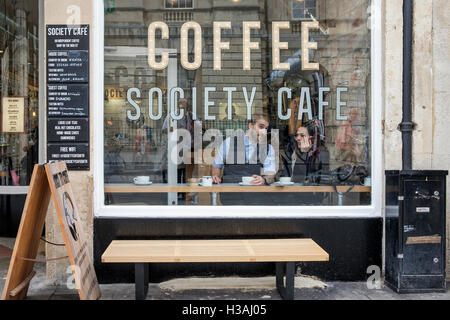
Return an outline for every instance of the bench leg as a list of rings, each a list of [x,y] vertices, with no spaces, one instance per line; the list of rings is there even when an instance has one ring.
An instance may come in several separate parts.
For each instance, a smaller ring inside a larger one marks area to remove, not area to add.
[[[148,292],[149,282],[149,265],[145,263],[136,263],[135,266],[135,299],[138,300],[145,300]]]
[[[282,299],[287,300],[294,300],[294,289],[295,283],[294,285],[295,277],[295,262],[288,262],[286,263],[276,263],[276,285]],[[286,276],[286,284],[284,284],[284,276]]]

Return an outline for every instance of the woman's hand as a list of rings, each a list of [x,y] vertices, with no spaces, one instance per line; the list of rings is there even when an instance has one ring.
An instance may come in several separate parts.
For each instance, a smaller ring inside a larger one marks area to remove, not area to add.
[[[302,152],[306,152],[310,151],[310,150],[312,146],[309,137],[305,136],[302,136],[300,142],[300,148]]]
[[[304,127],[299,127],[295,135],[295,139],[297,143],[297,147],[302,151],[300,152],[309,152],[312,146],[310,136],[308,130]]]
[[[263,176],[253,175],[253,180],[251,181],[252,185],[259,186],[264,185],[265,183],[265,181],[263,177],[261,177]]]

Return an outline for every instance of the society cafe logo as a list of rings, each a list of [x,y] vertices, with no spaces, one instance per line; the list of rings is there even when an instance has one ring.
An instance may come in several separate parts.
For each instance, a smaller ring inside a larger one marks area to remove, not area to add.
[[[104,95],[105,101],[111,101],[118,100],[122,101],[126,100],[126,90],[125,88],[111,87],[105,87]]]
[[[305,113],[310,121],[316,116],[320,121],[324,120],[324,113],[326,108],[332,108],[337,121],[345,121],[349,118],[342,113],[342,109],[347,106],[346,95],[348,87],[336,87],[333,94],[331,87],[319,85],[315,93],[309,85],[300,89],[287,87],[278,88],[278,119],[283,120],[289,120],[296,115],[291,109],[286,110],[283,100],[289,105],[294,101],[298,101],[298,120],[303,120]],[[126,110],[127,118],[131,121],[138,121],[145,107],[148,111],[148,117],[152,120],[157,121],[163,118],[163,95],[166,95],[166,111],[174,121],[183,119],[186,111],[179,107],[178,100],[185,98],[185,89],[180,87],[169,88],[168,92],[163,92],[162,88],[155,87],[145,91],[140,88],[127,88],[126,93],[117,88],[109,88],[105,89],[105,95],[108,100],[126,100],[128,109]],[[218,101],[212,96],[216,92],[221,91],[227,94],[228,98],[227,110],[228,120],[232,121],[232,104],[238,91],[244,95],[247,112],[247,120],[251,120],[258,89],[256,86],[244,86],[218,87],[211,84],[203,88],[191,87],[191,95],[192,119],[195,121],[201,118],[206,121],[217,121],[217,114],[209,110],[216,107]],[[178,57],[180,65],[186,70],[199,70],[202,65],[203,44],[202,40],[203,34],[202,26],[193,20],[183,24],[180,30],[180,52]],[[169,65],[170,56],[168,51],[157,52],[157,41],[167,42],[171,38],[170,29],[166,23],[158,21],[150,24],[148,28],[148,65],[153,70],[159,71],[167,69]],[[313,51],[318,50],[318,43],[310,40],[310,31],[320,28],[318,21],[302,21],[302,31],[299,41],[301,48],[301,70],[306,71],[320,73],[320,64],[309,59]],[[281,52],[289,49],[289,42],[281,41],[281,30],[291,29],[290,21],[273,21],[272,26],[272,71],[287,71],[291,69],[291,63],[281,61]],[[242,21],[242,54],[243,70],[251,70],[251,51],[262,51],[259,42],[252,41],[251,32],[261,29],[261,23],[257,21]],[[230,42],[222,39],[222,31],[233,28],[230,21],[214,21],[213,26],[213,70],[222,70],[222,54],[231,48]],[[198,117],[197,110],[197,104],[203,104],[203,117]],[[189,41],[193,41],[194,53],[193,57],[189,57]],[[197,89],[204,91],[200,94],[201,100],[197,102]],[[147,95],[147,103],[143,103],[143,95]],[[193,32],[193,38],[189,37],[189,32]],[[314,105],[319,112],[314,112]],[[332,102],[327,96],[334,98]]]
[[[201,25],[194,21],[190,21],[183,24],[180,30],[180,62],[184,69],[189,70],[196,70],[200,68],[202,64],[202,57],[203,45],[202,41],[203,31]],[[157,21],[150,24],[148,30],[148,63],[150,67],[155,70],[163,70],[167,68],[169,63],[169,53],[163,51],[159,62],[156,58],[156,33],[158,29],[161,34],[161,40],[170,40],[169,28],[167,24],[161,21]],[[272,58],[273,70],[290,70],[290,65],[287,63],[282,63],[280,51],[289,49],[289,43],[280,41],[280,31],[284,29],[290,29],[291,25],[289,21],[274,21],[272,24]],[[318,21],[302,21],[301,45],[302,51],[302,70],[319,70],[319,63],[310,62],[309,56],[311,50],[317,50],[318,46],[317,42],[310,42],[310,30],[315,30],[320,28]],[[242,26],[242,31],[243,51],[242,49],[243,70],[251,70],[251,51],[256,51],[260,50],[260,46],[258,42],[251,41],[251,34],[252,30],[261,30],[261,25],[260,21],[243,21]],[[222,31],[233,28],[231,21],[215,21],[213,24],[213,46],[214,52],[213,56],[214,60],[213,67],[214,70],[222,70],[222,51],[226,50],[230,50],[230,42],[222,41]],[[194,35],[194,61],[190,61],[188,52],[189,44],[189,33],[191,30]]]

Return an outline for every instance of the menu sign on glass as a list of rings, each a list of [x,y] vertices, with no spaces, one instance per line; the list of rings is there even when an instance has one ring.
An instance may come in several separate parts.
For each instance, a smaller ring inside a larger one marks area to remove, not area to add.
[[[15,134],[18,133],[25,133],[25,97],[2,97],[2,132],[5,133]]]
[[[47,157],[49,161],[64,160],[70,170],[90,170],[89,153],[89,139],[90,135],[89,124],[89,112],[90,50],[90,30],[89,25],[47,25],[46,29],[47,51],[47,113],[48,117],[47,126]]]

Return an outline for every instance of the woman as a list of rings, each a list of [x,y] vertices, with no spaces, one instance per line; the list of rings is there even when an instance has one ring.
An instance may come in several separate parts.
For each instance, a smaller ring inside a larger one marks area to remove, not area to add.
[[[291,181],[295,183],[314,184],[320,183],[320,175],[321,171],[328,171],[329,163],[329,153],[323,145],[314,123],[307,125],[300,125],[286,147],[285,154],[282,158],[283,166],[282,177],[291,177]],[[326,194],[322,193],[284,193],[280,195],[283,205],[292,205],[296,206],[305,205],[322,205]]]
[[[329,154],[325,147],[322,144],[317,134],[313,125],[305,126],[302,125],[297,128],[293,139],[290,139],[289,143],[286,148],[285,155],[283,159],[284,168],[282,176],[292,178],[292,182],[299,183],[318,183],[319,178],[317,177],[320,172],[328,170]],[[313,176],[313,181],[310,180]]]

